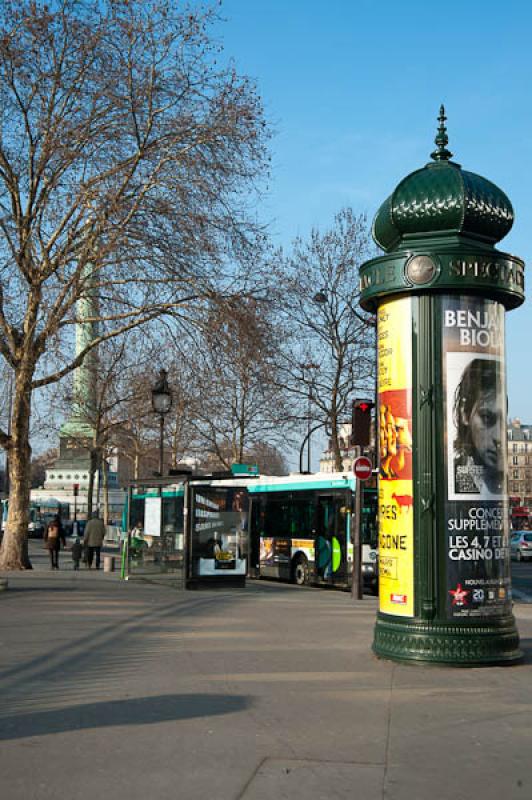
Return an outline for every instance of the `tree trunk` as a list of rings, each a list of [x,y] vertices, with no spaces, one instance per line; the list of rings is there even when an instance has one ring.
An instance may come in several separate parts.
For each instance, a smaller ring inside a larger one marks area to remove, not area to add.
[[[9,482],[10,486],[8,516],[0,553],[0,570],[19,570],[32,568],[28,553],[28,534],[31,480],[30,466],[31,462],[31,448],[29,442],[32,370],[29,365],[25,365],[17,370],[15,377],[15,387],[11,425],[11,434],[8,446],[9,460]]]
[[[106,459],[102,457],[102,468],[101,473],[102,477],[103,499],[103,505],[104,509],[103,513],[103,517],[105,525],[108,525],[109,515],[109,496],[108,473],[108,464]]]
[[[94,487],[94,476],[98,466],[98,454],[95,448],[90,450],[90,459],[89,480],[87,494],[87,519],[92,518]]]

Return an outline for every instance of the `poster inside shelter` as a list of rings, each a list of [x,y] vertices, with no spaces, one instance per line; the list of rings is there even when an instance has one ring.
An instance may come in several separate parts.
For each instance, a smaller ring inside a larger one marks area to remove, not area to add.
[[[447,610],[449,618],[493,616],[507,613],[510,602],[508,503],[506,489],[507,461],[506,434],[506,385],[504,365],[504,309],[501,304],[487,298],[475,297],[441,296],[445,434],[444,441],[447,484],[445,511],[447,562]]]
[[[413,473],[412,468],[412,327],[411,298],[407,297],[384,302],[378,311],[378,410],[379,452],[379,606],[381,612],[392,615],[410,617],[414,615]]]

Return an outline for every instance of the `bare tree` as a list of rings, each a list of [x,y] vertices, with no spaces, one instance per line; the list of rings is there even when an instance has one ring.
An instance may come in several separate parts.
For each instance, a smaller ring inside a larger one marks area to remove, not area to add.
[[[8,525],[0,554],[0,566],[6,570],[31,566],[24,555],[30,492],[30,422],[33,390],[60,380],[81,364],[89,351],[103,341],[170,312],[184,320],[197,299],[233,289],[234,274],[224,264],[253,252],[257,232],[250,206],[256,179],[264,171],[267,133],[259,100],[252,85],[230,66],[219,66],[220,54],[209,38],[209,27],[216,17],[212,8],[178,8],[169,0],[51,0],[47,3],[24,0],[5,0],[0,32],[0,353],[13,370],[15,382],[10,432],[0,428],[0,443],[9,453],[11,484]],[[99,330],[75,358],[71,357],[74,325],[80,321],[98,326]]]
[[[196,433],[200,448],[211,456],[211,460],[226,468],[236,462],[242,462],[245,456],[258,442],[275,446],[285,442],[289,430],[283,395],[278,388],[277,373],[278,346],[282,333],[274,318],[272,304],[264,300],[260,302],[239,297],[227,305],[213,304],[203,326],[203,339],[198,348],[189,377],[195,396],[193,407]]]
[[[291,336],[285,340],[283,388],[297,401],[299,409],[297,416],[308,425],[307,433],[316,427],[328,427],[331,438],[336,469],[342,470],[340,429],[348,414],[351,401],[358,393],[374,393],[375,343],[373,319],[359,308],[359,267],[373,252],[367,220],[363,215],[357,216],[347,207],[337,214],[332,228],[323,233],[314,228],[308,241],[297,239],[289,256],[278,258],[277,269],[282,289],[280,304]]]
[[[288,468],[286,460],[281,451],[275,447],[265,443],[257,442],[248,450],[244,451],[241,462],[248,465],[257,465],[259,474],[264,475],[280,476],[288,474]],[[221,457],[213,453],[203,452],[198,459],[198,470],[209,473],[221,470],[228,470],[232,463],[232,453],[230,445],[224,446],[220,444]]]
[[[262,442],[257,442],[251,450],[246,455],[246,463],[257,464],[260,474],[279,476],[288,474],[288,466],[285,458],[283,454],[278,448]]]
[[[51,467],[56,459],[58,454],[56,448],[52,448],[45,451],[31,460],[31,482],[32,488],[42,487],[44,483],[46,475],[46,470]]]

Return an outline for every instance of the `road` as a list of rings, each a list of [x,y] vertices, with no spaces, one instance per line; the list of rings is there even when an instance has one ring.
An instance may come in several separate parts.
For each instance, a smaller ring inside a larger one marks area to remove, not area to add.
[[[434,800],[527,800],[532,796],[531,753],[532,605],[516,602],[514,609],[526,660],[511,668],[463,669],[401,665],[376,659],[371,652],[376,599],[353,603],[350,594],[253,581],[246,589],[181,592],[152,584],[119,581],[117,574],[72,569],[66,553],[59,572],[46,569],[46,555],[38,545],[32,547],[36,570],[9,576],[10,589],[0,594],[0,795],[7,800],[91,800],[99,796],[121,800],[404,800],[430,797]],[[519,582],[528,580],[521,565],[516,565]]]
[[[520,562],[512,561],[512,583],[514,598],[518,601],[532,603],[532,561]]]
[[[524,602],[532,602],[532,561],[524,562],[511,561],[512,581],[514,591],[515,599]],[[41,540],[30,540],[30,556],[35,569],[41,570],[47,569],[49,564],[47,551],[43,548]],[[60,558],[60,566],[62,569],[71,570],[72,566],[71,556],[69,551],[61,551]],[[117,548],[107,547],[102,552],[117,555],[118,553]]]

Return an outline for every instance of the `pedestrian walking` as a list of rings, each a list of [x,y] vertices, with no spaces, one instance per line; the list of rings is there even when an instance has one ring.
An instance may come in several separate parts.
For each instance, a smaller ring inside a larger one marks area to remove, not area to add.
[[[80,562],[83,552],[83,546],[78,536],[72,546],[71,550],[71,554],[73,565],[74,570],[79,570]]]
[[[48,523],[44,535],[44,546],[49,552],[51,569],[59,569],[59,552],[62,544],[64,549],[66,546],[66,542],[60,518],[56,516]]]
[[[84,536],[84,541],[87,551],[87,565],[90,570],[95,556],[95,568],[100,569],[100,559],[101,549],[106,532],[106,528],[103,519],[100,518],[98,511],[93,516],[87,523]]]

